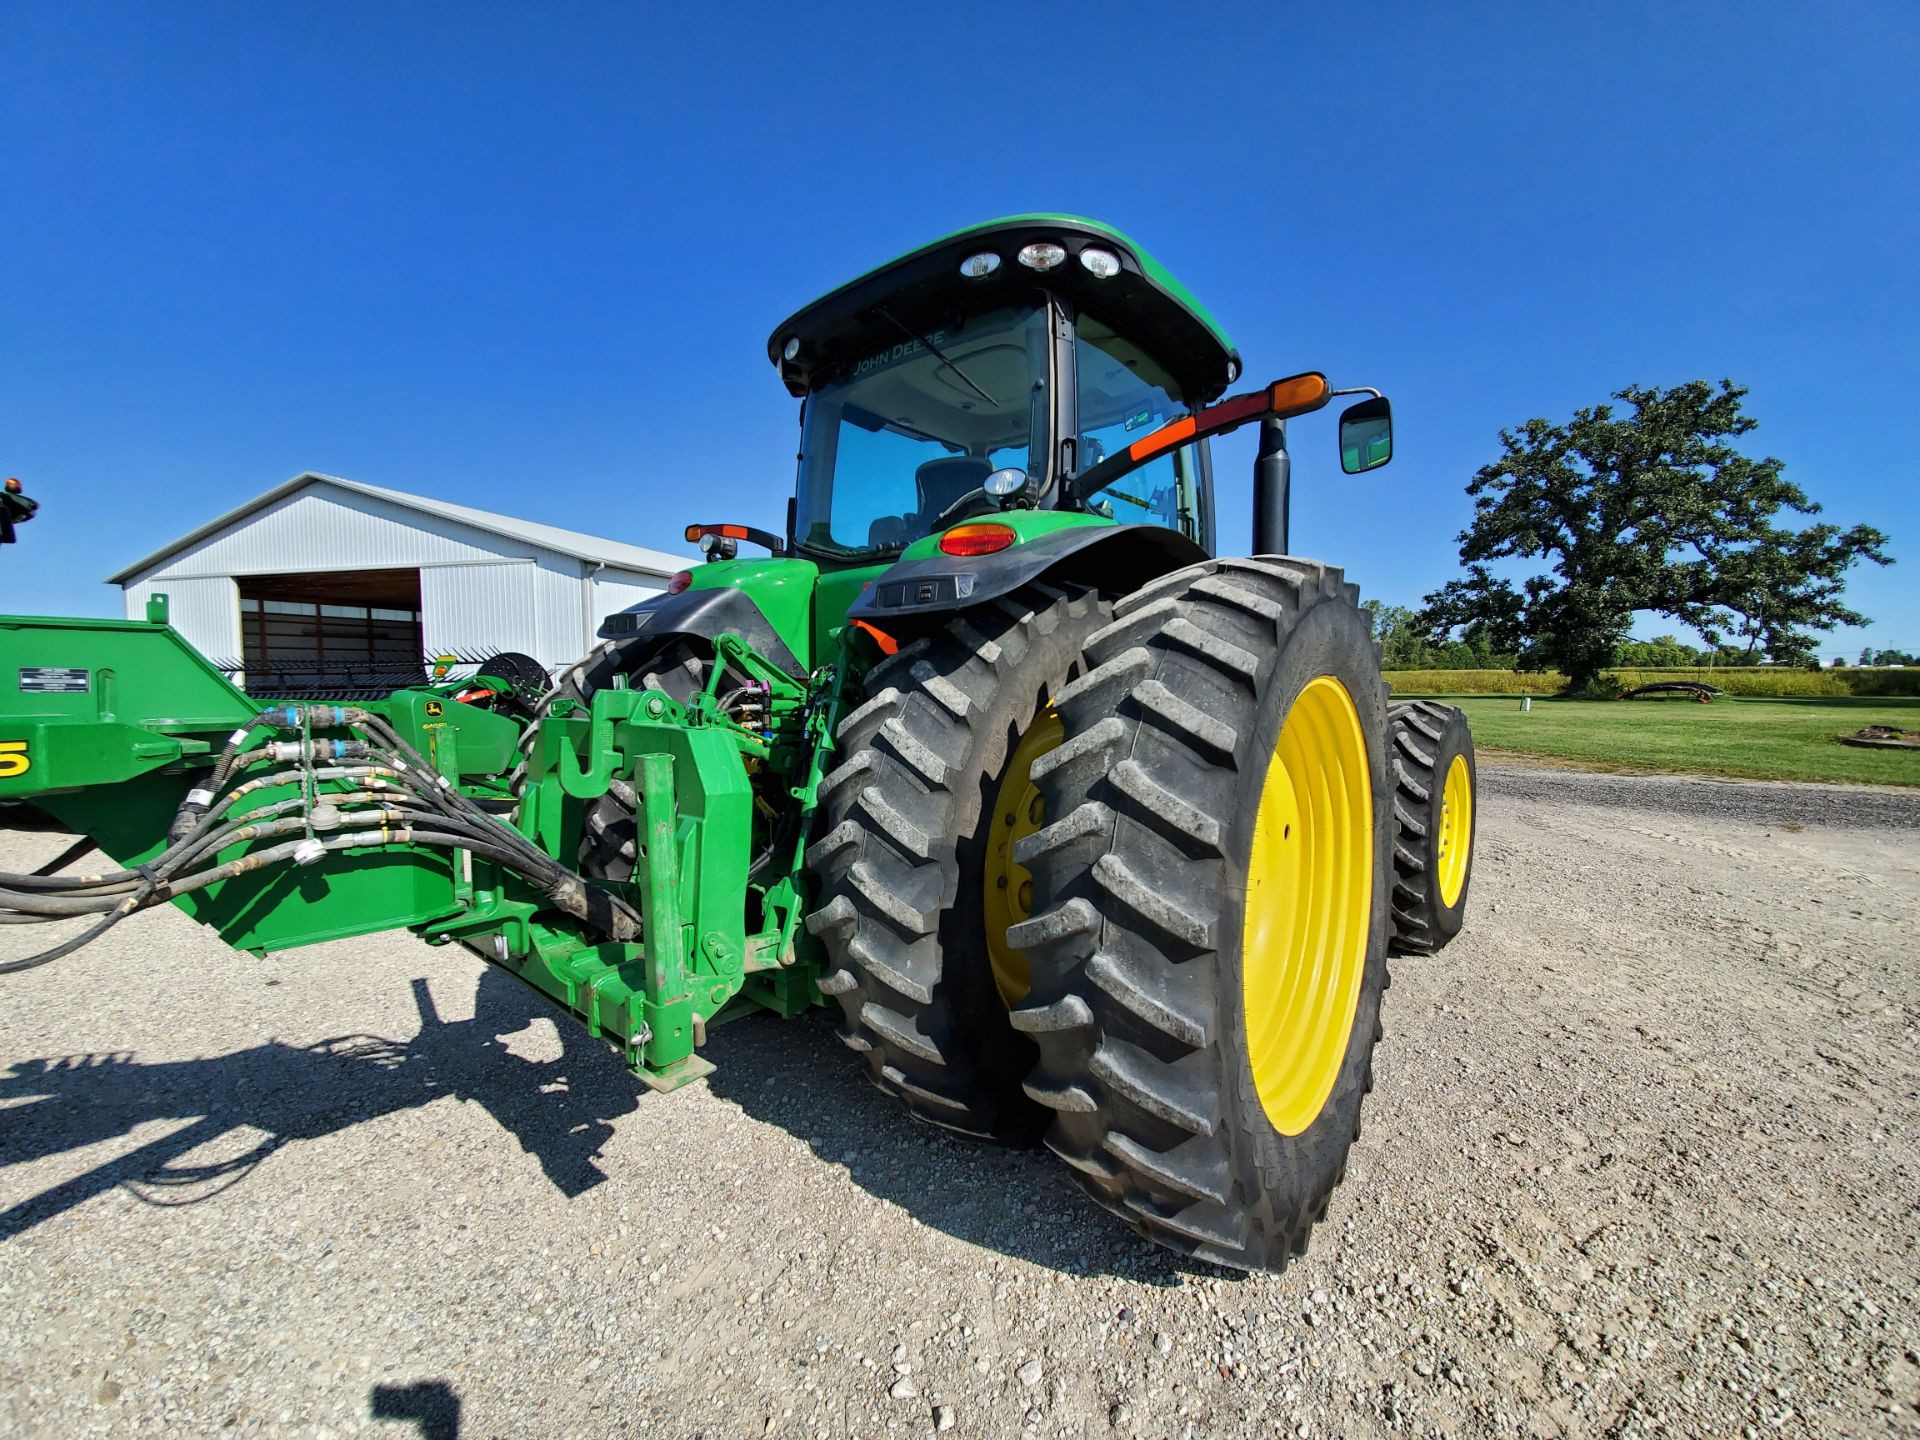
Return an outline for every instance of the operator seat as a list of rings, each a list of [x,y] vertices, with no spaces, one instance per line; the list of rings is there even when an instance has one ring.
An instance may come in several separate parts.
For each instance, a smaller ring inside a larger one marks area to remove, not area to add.
[[[942,457],[922,463],[915,472],[915,484],[919,506],[917,514],[921,534],[928,533],[937,517],[949,506],[966,494],[980,488],[993,469],[991,460],[984,456],[957,455]]]

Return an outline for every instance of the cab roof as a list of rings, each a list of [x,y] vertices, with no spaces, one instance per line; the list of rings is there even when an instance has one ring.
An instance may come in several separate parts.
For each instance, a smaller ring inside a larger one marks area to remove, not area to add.
[[[1226,332],[1183,284],[1126,234],[1092,219],[1064,214],[1025,214],[993,220],[954,232],[869,271],[803,307],[773,331],[767,353],[792,394],[803,395],[846,362],[901,339],[901,327],[935,330],[956,307],[1045,288],[1128,335],[1166,366],[1192,405],[1210,402],[1240,375],[1241,359]],[[1068,259],[1048,272],[1035,272],[1015,259],[1022,246],[1045,240],[1064,247]],[[1106,250],[1119,258],[1119,274],[1099,279],[1078,260],[1088,246]],[[982,251],[996,255],[1000,263],[992,273],[976,278],[961,275],[961,261]],[[795,338],[800,343],[794,359],[785,359],[785,349]]]

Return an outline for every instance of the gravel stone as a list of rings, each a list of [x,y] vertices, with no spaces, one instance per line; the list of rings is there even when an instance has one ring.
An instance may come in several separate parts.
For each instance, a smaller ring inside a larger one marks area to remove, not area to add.
[[[1487,762],[1467,930],[1440,957],[1395,959],[1364,1132],[1309,1252],[1282,1276],[1239,1276],[1157,1251],[1085,1200],[1050,1153],[980,1146],[911,1122],[868,1084],[825,1013],[715,1027],[713,1076],[667,1096],[647,1091],[602,1046],[462,950],[381,934],[258,959],[229,950],[177,910],[140,915],[76,958],[0,981],[0,1436],[475,1436],[768,1436],[1085,1435],[1220,1436],[1889,1436],[1920,1440],[1920,1257],[1912,1223],[1920,1198],[1920,793],[1592,775]],[[0,830],[0,868],[29,869],[63,848],[58,835]],[[6,931],[0,958],[49,942]]]

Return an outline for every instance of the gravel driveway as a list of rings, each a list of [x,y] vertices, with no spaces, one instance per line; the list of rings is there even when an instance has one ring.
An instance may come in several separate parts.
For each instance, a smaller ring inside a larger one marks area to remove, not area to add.
[[[401,934],[250,959],[170,911],[140,918],[78,957],[0,984],[0,1433],[63,1437],[131,1433],[426,1437],[928,1435],[1920,1435],[1920,840],[1920,795],[1487,769],[1468,931],[1441,958],[1397,961],[1366,1130],[1312,1252],[1283,1276],[1237,1277],[1148,1249],[1082,1199],[1052,1156],[981,1148],[912,1124],[862,1079],[826,1019],[744,1022],[715,1032],[711,1081],[658,1097],[505,977]],[[51,855],[55,837],[0,833],[0,865]]]

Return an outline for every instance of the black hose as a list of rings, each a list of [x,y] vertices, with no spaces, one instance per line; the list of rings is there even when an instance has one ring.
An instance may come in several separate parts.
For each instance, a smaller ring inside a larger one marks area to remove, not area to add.
[[[517,853],[523,862],[514,868],[532,873],[548,885],[572,874],[512,828],[501,824],[449,782],[381,715],[356,709],[344,711],[344,723],[352,724],[374,736],[410,763],[397,777],[403,785],[413,778],[411,771],[422,777],[418,786],[409,786],[430,799],[437,810],[458,810],[487,833]]]
[[[128,911],[116,910],[106,916],[97,924],[64,942],[38,954],[13,961],[0,962],[0,975],[8,975],[32,969],[53,962],[94,941],[125,916]]]
[[[381,829],[332,830],[314,838],[325,851],[410,843],[460,848],[486,857],[535,884],[554,906],[621,941],[637,939],[643,922],[631,905],[566,868],[449,783],[384,718],[367,711],[331,708],[330,729],[351,722],[395,753],[384,753],[368,741],[336,742],[339,758],[370,758],[387,764],[315,767],[312,748],[305,751],[306,766],[226,787],[235,773],[273,755],[270,746],[243,752],[238,747],[262,723],[284,728],[266,712],[230,737],[206,788],[195,787],[176,815],[168,846],[148,865],[92,876],[59,876],[45,873],[86,851],[80,845],[35,876],[0,874],[0,905],[15,913],[0,913],[0,923],[27,924],[106,912],[98,923],[46,952],[0,964],[0,975],[18,973],[59,959],[96,939],[129,913],[295,857],[308,839],[285,841],[203,870],[179,873],[230,844],[311,831],[311,815],[303,812],[309,793],[207,824],[215,810],[229,808],[246,795],[275,784],[309,783],[324,779],[390,778],[391,786],[325,794],[323,802],[340,809],[343,824],[372,817],[354,806],[380,801]],[[298,712],[287,706],[288,723],[297,723]]]
[[[299,707],[292,704],[265,709],[233,732],[217,759],[206,786],[190,788],[168,829],[169,842],[179,842],[199,827],[202,818],[235,771],[258,758],[258,751],[241,752],[238,747],[246,742],[256,729],[291,730],[304,722],[310,726],[317,720],[322,728],[343,729],[368,719],[368,713],[353,707],[319,706]]]
[[[274,724],[266,718],[272,711],[264,711],[233,732],[217,758],[207,786],[190,788],[170,823],[167,834],[168,842],[177,843],[183,840],[199,826],[202,817],[235,768],[240,745],[260,726]],[[196,798],[205,794],[206,800]]]
[[[382,717],[368,713],[364,727],[379,736],[423,775],[432,777],[432,788],[456,807],[489,824],[496,823],[453,785]],[[523,844],[528,843],[514,831],[506,831]],[[543,852],[534,851],[543,859],[548,859]]]
[[[199,830],[172,843],[142,870],[118,870],[90,876],[30,875],[0,873],[0,888],[23,890],[84,890],[105,894],[112,887],[137,886],[144,881],[145,871],[172,866],[179,855],[203,852],[208,835],[230,833],[230,828],[216,831]],[[377,766],[326,767],[314,772],[316,779],[361,778],[394,773]],[[228,803],[252,789],[277,783],[296,784],[303,772],[295,770],[281,772],[241,786],[224,799]]]
[[[0,873],[0,888],[43,893],[61,893],[78,892],[103,894],[134,887],[141,883],[138,872],[116,871],[97,876],[43,877]],[[47,883],[56,880],[62,883]]]
[[[473,828],[490,835],[487,851],[510,846],[514,857],[500,862],[538,885],[554,904],[570,915],[596,925],[617,940],[628,940],[640,934],[640,918],[629,906],[606,891],[592,890],[580,876],[563,866],[510,827],[501,824],[451,784],[381,716],[368,713],[362,726],[409,760],[421,774],[433,776],[435,798],[460,811],[469,824],[461,826],[463,834]],[[593,896],[603,897],[610,915],[605,920],[593,913]]]
[[[171,882],[172,877],[205,854],[239,842],[304,832],[310,827],[307,817],[268,818],[298,806],[302,802],[295,797],[201,831],[174,846],[138,871],[120,872],[127,880],[106,879],[63,889],[86,891],[81,896],[24,892],[9,882],[17,877],[0,876],[0,904],[31,913],[58,915],[87,913],[110,906],[113,896]],[[350,804],[357,798],[385,801],[378,814],[401,820],[412,818],[400,812],[407,797],[379,795],[377,791],[330,795],[329,802]],[[343,809],[343,820],[369,818],[363,809]]]
[[[141,909],[154,900],[196,889],[221,877],[221,871],[242,862],[236,861],[178,879],[176,874],[201,856],[231,844],[288,835],[304,835],[311,828],[303,815],[251,823],[233,822],[196,833],[190,841],[176,849],[166,862],[148,866],[140,881],[111,887],[112,892],[73,896],[24,893],[0,888],[0,904],[23,912],[58,916],[91,913],[111,908],[117,903],[113,894],[130,890],[143,891],[136,903]],[[399,808],[383,808],[377,811],[346,811],[357,822],[378,818],[385,827],[391,821],[408,822],[412,817]]]
[[[120,901],[114,895],[92,896],[37,895],[0,889],[0,905],[12,910],[55,918],[82,915],[110,910]]]

